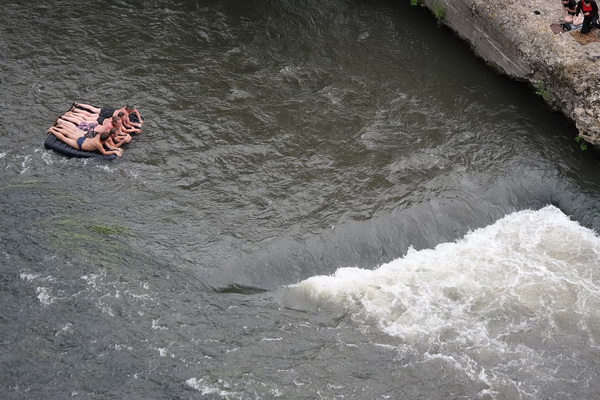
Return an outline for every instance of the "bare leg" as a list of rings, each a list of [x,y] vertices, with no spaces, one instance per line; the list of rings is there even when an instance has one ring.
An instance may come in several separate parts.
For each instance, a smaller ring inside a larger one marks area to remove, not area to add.
[[[67,112],[65,115],[69,114],[70,115],[77,116],[83,119],[87,119],[89,120],[94,119],[94,120],[98,118],[98,114],[93,114],[82,110],[76,109]]]
[[[72,127],[63,123],[59,121],[59,124],[51,129],[58,131],[59,131],[64,135],[71,138],[78,138],[85,135],[86,132],[82,130]]]
[[[76,103],[78,102],[72,104],[75,106],[81,109],[89,110],[89,112],[93,113],[98,114],[101,112],[101,108],[95,107],[91,105],[83,103]]]
[[[60,118],[66,121],[70,122],[76,125],[77,125],[82,122],[93,122],[97,123],[97,118],[82,117],[82,116],[68,112],[67,112]]]
[[[51,127],[48,131],[48,133],[51,133],[57,136],[58,137],[57,133],[58,134],[62,134],[61,135],[66,137],[70,137],[72,133],[69,131],[63,128],[54,126],[55,127]]]
[[[75,127],[81,123],[82,121],[74,117],[64,115],[60,117],[59,118],[58,122],[62,121],[67,122],[75,126]]]
[[[79,122],[97,122],[97,117],[90,117],[79,114],[71,113],[72,112],[68,112],[64,114],[65,117],[69,117],[73,120],[75,120]]]
[[[60,132],[56,131],[57,132],[53,132],[56,137],[60,140],[72,147],[78,149],[79,149],[79,147],[76,140],[74,139],[69,138],[65,136]]]

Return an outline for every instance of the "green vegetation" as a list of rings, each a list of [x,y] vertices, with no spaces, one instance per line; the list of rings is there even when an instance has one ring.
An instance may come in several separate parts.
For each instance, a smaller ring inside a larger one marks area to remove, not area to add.
[[[445,16],[446,11],[445,7],[439,4],[435,4],[433,10],[433,14],[438,24],[442,22]],[[424,0],[410,0],[411,7],[412,6],[416,6],[425,7],[425,3]]]
[[[438,23],[438,24],[442,22],[445,16],[445,14],[446,10],[444,6],[437,4],[436,3],[433,13],[435,18]]]
[[[54,217],[41,223],[39,230],[43,235],[54,251],[66,252],[73,258],[84,260],[94,259],[95,263],[107,267],[118,266],[124,257],[131,255],[132,249],[122,240],[122,236],[131,235],[131,230],[123,226],[105,224],[94,218],[88,218],[80,216],[63,215]]]
[[[127,233],[131,232],[130,231],[129,229],[121,226],[115,225],[110,226],[98,225],[91,225],[93,226],[89,226],[89,229],[100,234],[105,235],[121,235]]]
[[[577,136],[575,139],[575,141],[579,144],[580,148],[582,151],[586,151],[588,148],[587,143],[581,136]]]
[[[536,94],[540,96],[546,101],[549,99],[550,94],[548,90],[546,89],[544,84],[541,80],[537,80],[534,85],[536,90]]]

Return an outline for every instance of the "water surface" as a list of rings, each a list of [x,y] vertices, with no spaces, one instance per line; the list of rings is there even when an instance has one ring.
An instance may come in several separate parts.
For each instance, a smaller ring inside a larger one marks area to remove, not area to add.
[[[401,398],[590,399],[600,390],[597,382],[598,298],[600,178],[596,153],[580,151],[572,123],[548,109],[529,87],[497,75],[421,8],[387,1],[104,1],[82,6],[58,0],[37,2],[7,1],[0,16],[0,128],[0,256],[2,271],[0,306],[0,390],[4,398]],[[134,100],[148,123],[118,161],[68,159],[42,148],[46,128],[75,101],[116,106]]]

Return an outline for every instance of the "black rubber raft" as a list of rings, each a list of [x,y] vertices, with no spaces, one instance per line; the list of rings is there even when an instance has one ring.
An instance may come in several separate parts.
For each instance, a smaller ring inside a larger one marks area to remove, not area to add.
[[[100,158],[108,160],[112,160],[118,157],[114,154],[104,155],[99,152],[95,151],[86,151],[77,149],[63,142],[54,135],[52,134],[48,134],[44,144],[45,148],[53,150],[59,153],[70,157],[85,158]]]
[[[44,144],[45,148],[52,150],[69,157],[84,158],[101,158],[107,160],[113,160],[118,157],[114,154],[104,155],[99,152],[95,151],[86,151],[77,149],[63,142],[59,139],[53,134],[48,134]],[[130,118],[131,122],[136,123],[140,123],[135,115],[131,115]]]

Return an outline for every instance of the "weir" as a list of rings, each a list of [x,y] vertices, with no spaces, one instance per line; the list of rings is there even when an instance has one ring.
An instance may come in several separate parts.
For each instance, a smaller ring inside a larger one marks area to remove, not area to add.
[[[445,25],[470,44],[474,52],[496,70],[517,80],[529,82],[552,108],[563,113],[575,123],[581,138],[600,149],[600,60],[600,40],[583,45],[578,42],[570,32],[555,34],[550,30],[550,24],[559,22],[562,11],[560,1],[533,0],[526,2],[511,0],[484,1],[480,0],[423,0],[422,4],[432,11],[440,23]],[[598,29],[588,33],[591,39],[598,39]]]

